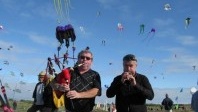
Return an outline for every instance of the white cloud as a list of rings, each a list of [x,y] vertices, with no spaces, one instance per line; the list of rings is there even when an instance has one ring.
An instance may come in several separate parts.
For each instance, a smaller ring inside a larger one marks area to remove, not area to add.
[[[188,35],[181,35],[183,36],[178,36],[177,39],[182,43],[180,44],[186,45],[193,46],[198,44],[198,39],[196,37]]]
[[[169,18],[165,20],[166,19],[161,19],[157,18],[155,19],[154,20],[154,25],[156,26],[165,27],[169,27],[173,25],[174,24],[174,20]]]
[[[119,1],[117,0],[96,0],[106,9],[110,9],[114,7],[114,5],[117,5]]]

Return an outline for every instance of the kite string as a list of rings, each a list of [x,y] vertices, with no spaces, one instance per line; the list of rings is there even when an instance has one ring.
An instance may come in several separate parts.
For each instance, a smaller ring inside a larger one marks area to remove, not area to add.
[[[63,0],[65,1],[58,0],[54,0],[54,5],[56,12],[58,16],[58,21],[60,24],[60,22],[64,20],[62,19],[66,19],[67,23],[68,22],[70,21],[69,14],[69,8],[72,8],[70,2],[70,0]],[[66,11],[63,11],[64,10]]]
[[[54,5],[58,18],[57,19],[58,23],[60,23],[61,15],[60,13],[59,0],[54,0]]]
[[[58,18],[58,23],[60,23],[62,21],[63,17],[62,4],[61,0],[54,0],[54,5]]]
[[[70,0],[64,0],[64,4],[66,12],[65,11],[66,15],[66,20],[69,22],[70,21],[69,16],[69,10],[70,4]]]

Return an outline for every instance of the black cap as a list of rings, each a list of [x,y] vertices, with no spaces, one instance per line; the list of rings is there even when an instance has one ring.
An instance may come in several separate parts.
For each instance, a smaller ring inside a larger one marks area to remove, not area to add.
[[[123,57],[123,61],[136,61],[138,60],[134,57],[136,56],[132,54],[128,54]]]

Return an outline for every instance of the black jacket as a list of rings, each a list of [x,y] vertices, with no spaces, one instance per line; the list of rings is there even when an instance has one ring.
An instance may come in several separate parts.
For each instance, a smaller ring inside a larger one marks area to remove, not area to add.
[[[136,84],[137,82],[136,86],[131,86],[130,84],[124,83],[121,82],[121,78],[122,76],[120,75],[114,78],[114,79],[110,86],[107,90],[106,92],[106,96],[109,98],[116,96],[115,100],[117,112],[147,112],[147,109],[145,103],[146,103],[146,99],[151,100],[154,98],[154,93],[150,83],[147,77],[143,75],[137,73],[135,74]]]
[[[173,105],[173,101],[169,98],[167,96],[164,100],[163,98],[162,105],[164,105],[166,111],[167,110],[171,110]]]

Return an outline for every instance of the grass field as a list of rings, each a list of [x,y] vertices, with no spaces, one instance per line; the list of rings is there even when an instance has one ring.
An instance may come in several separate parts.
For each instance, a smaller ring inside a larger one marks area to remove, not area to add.
[[[17,110],[16,108],[15,112],[27,112],[27,110],[30,106],[31,108],[32,102],[33,101],[27,101],[21,100],[23,101],[18,101],[17,104]],[[161,109],[161,105],[155,104],[149,104],[148,106],[147,104],[148,112],[163,112],[163,109]],[[189,104],[182,104],[178,107],[180,108],[176,110],[177,109],[173,109],[173,112],[193,112],[191,109]],[[109,111],[105,111],[105,110],[101,108],[99,109],[94,109],[94,112],[107,112]],[[63,107],[59,109],[59,112],[64,112],[64,107]],[[10,104],[12,107],[11,103],[12,105],[13,101],[10,101]],[[0,112],[4,112],[1,110],[0,108]]]

